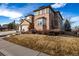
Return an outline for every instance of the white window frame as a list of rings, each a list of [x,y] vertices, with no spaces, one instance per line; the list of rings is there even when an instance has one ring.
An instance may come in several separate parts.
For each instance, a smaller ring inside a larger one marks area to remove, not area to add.
[[[46,21],[45,19],[41,18],[37,20],[37,22],[38,26],[42,26],[45,25]]]

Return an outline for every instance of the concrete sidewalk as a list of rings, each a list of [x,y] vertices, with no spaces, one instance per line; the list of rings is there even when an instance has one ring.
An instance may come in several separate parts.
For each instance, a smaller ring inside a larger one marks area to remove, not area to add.
[[[1,55],[10,56],[50,56],[44,53],[40,52],[27,48],[23,47],[24,46],[17,45],[2,39],[1,37],[0,40],[0,55],[3,56]]]

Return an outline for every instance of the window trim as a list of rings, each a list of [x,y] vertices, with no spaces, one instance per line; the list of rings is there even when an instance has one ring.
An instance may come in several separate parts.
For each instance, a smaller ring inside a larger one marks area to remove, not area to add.
[[[46,18],[44,17],[39,18],[36,20],[37,24],[37,25],[39,20],[41,20],[42,23],[42,26],[46,25]],[[43,21],[44,19],[45,21]],[[43,22],[42,21],[43,21]],[[44,23],[44,24],[43,24]],[[41,26],[41,25],[40,25]]]

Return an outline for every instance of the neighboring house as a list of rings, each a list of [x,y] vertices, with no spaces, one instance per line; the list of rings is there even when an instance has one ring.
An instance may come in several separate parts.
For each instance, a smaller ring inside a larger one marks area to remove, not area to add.
[[[55,11],[50,7],[52,6],[45,6],[47,7],[44,6],[42,7],[38,8],[40,9],[34,10],[34,15],[35,16],[30,15],[25,18],[25,20],[22,20],[20,25],[22,26],[20,27],[22,31],[23,30],[28,31],[29,30],[29,26],[30,24],[31,26],[30,21],[33,21],[31,23],[35,24],[33,25],[35,30],[37,31],[46,32],[52,32],[50,31],[54,32],[52,31],[56,32],[63,31],[63,23],[62,25],[63,22],[62,21],[63,19],[59,11]],[[31,16],[32,18],[29,17]],[[29,21],[26,21],[27,20]],[[31,29],[32,29],[32,28],[31,27]]]
[[[29,31],[29,30],[34,28],[33,20],[34,16],[33,15],[30,15],[26,16],[26,18],[21,20],[20,26],[19,27],[19,31],[25,32]]]
[[[72,32],[77,33],[75,34],[79,35],[79,28],[77,29],[72,30]]]
[[[4,31],[8,30],[8,27],[6,26],[0,26],[0,31]]]
[[[79,30],[77,30],[77,35],[79,35]]]

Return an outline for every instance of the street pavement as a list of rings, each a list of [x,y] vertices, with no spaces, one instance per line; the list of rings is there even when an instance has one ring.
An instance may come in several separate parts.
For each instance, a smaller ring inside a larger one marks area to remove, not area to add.
[[[17,32],[15,31],[8,31],[4,32],[0,32],[0,36],[4,36],[9,34],[13,34]]]

